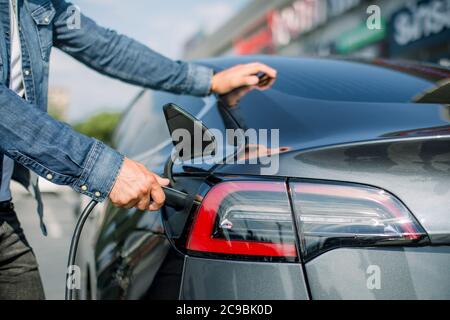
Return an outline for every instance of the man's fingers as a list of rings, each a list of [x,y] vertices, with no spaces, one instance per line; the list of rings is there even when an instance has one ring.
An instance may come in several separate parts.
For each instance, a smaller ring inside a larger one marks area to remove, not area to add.
[[[109,197],[111,201],[115,206],[128,209],[136,207],[141,210],[146,210],[151,207],[154,210],[158,209],[164,204],[165,196],[161,186],[169,185],[169,180],[162,178],[151,172],[142,164],[126,158],[125,159],[122,166]],[[154,203],[150,203],[152,199]]]
[[[154,175],[157,181],[160,186],[168,186],[170,184],[170,180],[169,179],[163,178],[157,175]]]
[[[152,202],[148,209],[151,211],[155,211],[161,208],[163,205],[165,201],[165,195],[160,185],[156,184],[153,184],[151,192],[151,196]]]
[[[140,209],[139,210],[143,211],[147,210],[151,202],[150,193],[141,198],[139,202],[137,203],[136,208]]]
[[[123,206],[122,207],[122,208],[129,209],[136,207],[139,202],[139,199],[131,201],[129,203]]]
[[[156,185],[152,188],[151,193],[151,197],[153,202],[163,205],[165,200],[165,194],[161,187],[162,186]]]
[[[253,86],[258,85],[261,79],[255,75],[262,72],[269,78],[276,78],[276,70],[273,69],[263,64],[259,63],[251,63],[241,67],[239,72],[237,74],[235,79],[236,83],[233,84],[234,87],[249,86]]]
[[[252,86],[257,85],[259,82],[259,78],[256,76],[248,76],[244,78],[243,77],[244,84],[242,85]]]
[[[276,70],[264,64],[258,63],[251,63],[246,65],[242,68],[244,69],[246,74],[254,75],[259,73],[261,72],[272,78],[276,78],[277,74]]]
[[[154,211],[158,210],[164,203],[165,199],[165,195],[160,185],[169,185],[169,179],[162,178],[155,174],[151,174],[154,179],[150,179],[150,184],[148,187],[148,194],[142,196],[138,202],[133,206],[143,211],[147,210]]]
[[[149,211],[158,211],[162,206],[155,203],[152,203],[148,208]]]
[[[211,88],[212,92],[222,95],[227,94],[240,87],[246,86],[263,85],[267,84],[266,78],[275,79],[277,75],[277,71],[274,69],[262,63],[255,62],[247,64],[235,66],[215,74],[212,79],[211,84]],[[264,78],[260,79],[256,76],[260,74],[264,74]]]
[[[256,88],[261,91],[264,91],[272,87],[272,86],[276,80],[275,78],[269,78],[265,80],[259,82],[258,86]]]
[[[233,80],[232,85],[235,89],[236,88],[247,86],[254,86],[258,84],[259,80],[259,78],[258,77],[253,75],[249,76],[247,76],[241,75],[243,76],[239,76],[234,79]]]

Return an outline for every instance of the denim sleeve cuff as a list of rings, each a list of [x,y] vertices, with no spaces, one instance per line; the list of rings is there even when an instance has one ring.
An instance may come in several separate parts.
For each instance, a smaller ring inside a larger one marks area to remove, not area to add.
[[[97,140],[96,139],[85,162],[85,166],[82,174],[73,187],[75,191],[88,196],[99,202],[104,201],[111,191],[124,160],[124,156]]]
[[[206,96],[210,93],[211,85],[212,78],[214,73],[212,69],[207,67],[189,63],[188,66],[188,76],[189,90],[188,90],[191,95],[198,96]]]

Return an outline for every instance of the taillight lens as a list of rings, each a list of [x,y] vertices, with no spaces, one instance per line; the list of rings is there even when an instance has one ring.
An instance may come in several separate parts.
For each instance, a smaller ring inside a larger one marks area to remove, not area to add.
[[[325,251],[338,247],[384,245],[391,244],[404,245],[417,243],[427,237],[426,233],[406,207],[395,197],[386,191],[371,187],[349,184],[336,184],[304,183],[290,183],[295,213],[300,231],[300,238],[303,256],[309,259]]]
[[[234,181],[232,182],[224,182],[213,187],[204,198],[195,218],[187,243],[187,249],[192,253],[200,253],[229,255],[247,257],[261,257],[270,258],[276,257],[289,261],[296,260],[297,255],[294,226],[286,185],[282,182],[260,182]]]

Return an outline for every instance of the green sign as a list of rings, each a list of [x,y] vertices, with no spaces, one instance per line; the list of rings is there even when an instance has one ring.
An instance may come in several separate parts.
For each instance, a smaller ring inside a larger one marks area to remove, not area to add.
[[[379,41],[385,38],[386,34],[386,25],[383,19],[380,29],[374,29],[372,30],[367,27],[366,23],[362,23],[356,28],[344,33],[338,37],[335,43],[337,52],[341,54],[346,54],[354,51],[364,47],[368,45]]]

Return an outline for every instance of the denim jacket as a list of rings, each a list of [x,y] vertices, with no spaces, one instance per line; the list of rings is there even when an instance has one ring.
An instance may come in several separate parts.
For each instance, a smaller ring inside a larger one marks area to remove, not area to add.
[[[173,61],[162,56],[136,41],[113,31],[99,26],[92,20],[82,14],[79,25],[70,25],[74,15],[73,5],[63,0],[18,0],[19,27],[22,52],[22,61],[25,90],[25,100],[20,98],[8,88],[9,80],[10,30],[9,0],[0,0],[0,159],[4,154],[14,160],[16,164],[13,177],[34,193],[38,201],[38,208],[44,233],[45,227],[42,222],[42,208],[35,174],[60,185],[69,185],[76,191],[102,202],[109,194],[123,161],[123,156],[99,141],[77,133],[67,125],[53,119],[46,113],[47,105],[49,62],[51,48],[55,46],[84,64],[106,75],[129,83],[148,88],[201,96],[207,95],[213,71],[204,67],[178,61]]]

